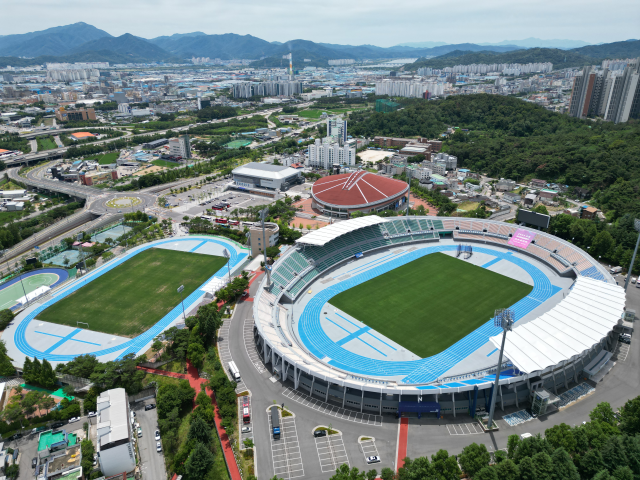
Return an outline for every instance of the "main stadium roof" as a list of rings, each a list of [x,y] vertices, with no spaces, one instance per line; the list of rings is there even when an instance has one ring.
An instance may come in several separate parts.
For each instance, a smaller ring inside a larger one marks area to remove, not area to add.
[[[376,215],[366,216],[344,221],[326,226],[320,229],[307,234],[297,240],[297,243],[305,244],[309,245],[322,246],[340,236],[361,228],[386,222],[386,220]]]
[[[519,370],[528,373],[545,369],[571,359],[592,347],[606,337],[622,316],[625,305],[625,293],[622,287],[579,275],[569,294],[551,310],[530,322],[518,327],[507,333],[504,353]],[[489,338],[495,347],[501,348],[502,334]]]
[[[408,189],[408,184],[402,181],[377,175],[364,171],[326,176],[316,181],[312,188],[312,195],[316,200],[328,205],[357,207],[356,206],[375,204],[386,201],[390,198],[404,194]]]
[[[267,164],[257,163],[253,162],[236,168],[231,172],[234,174],[273,179],[283,179],[300,173],[297,170],[289,167]]]

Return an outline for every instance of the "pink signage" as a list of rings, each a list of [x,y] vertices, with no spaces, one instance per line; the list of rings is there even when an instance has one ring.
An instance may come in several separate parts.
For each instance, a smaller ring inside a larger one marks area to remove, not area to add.
[[[508,242],[508,244],[521,248],[526,249],[534,238],[537,233],[530,231],[522,229],[517,229],[515,233],[512,237]]]

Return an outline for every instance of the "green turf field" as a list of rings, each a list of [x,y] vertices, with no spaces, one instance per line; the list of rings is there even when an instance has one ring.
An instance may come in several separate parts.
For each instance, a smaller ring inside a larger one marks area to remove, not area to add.
[[[160,167],[175,168],[181,165],[180,163],[174,162],[158,159],[150,162],[154,165]]]
[[[428,357],[441,352],[479,327],[493,317],[495,309],[509,307],[531,292],[532,287],[526,284],[442,253],[432,253],[341,293],[331,299],[330,304],[342,310],[422,358]]]
[[[227,263],[225,258],[208,255],[160,249],[149,249],[137,255],[53,305],[37,316],[39,320],[76,327],[78,321],[88,323],[91,330],[126,336],[137,336],[149,328],[181,302],[181,295],[175,290],[183,284],[185,298]]]
[[[53,149],[59,148],[58,147],[55,141],[50,137],[38,137],[37,139],[38,151],[41,151]]]
[[[42,273],[27,277],[23,277],[22,280],[15,283],[1,290],[0,291],[0,310],[9,308],[15,305],[18,299],[24,296],[25,292],[30,293],[42,286],[49,286],[58,281],[59,277],[56,273]]]

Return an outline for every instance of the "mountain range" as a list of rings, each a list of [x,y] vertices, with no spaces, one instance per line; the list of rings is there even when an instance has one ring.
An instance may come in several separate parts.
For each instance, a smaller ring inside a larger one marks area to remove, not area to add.
[[[619,42],[601,45],[586,45],[568,50],[548,49],[524,49],[514,41],[506,41],[491,45],[467,44],[444,44],[440,42],[418,42],[402,44],[386,48],[370,45],[345,45],[314,42],[300,39],[283,42],[270,42],[251,35],[240,35],[231,33],[209,35],[202,32],[195,32],[145,39],[128,33],[117,37],[86,23],[80,22],[75,24],[22,34],[0,36],[0,65],[25,66],[54,62],[101,61],[115,63],[142,63],[159,62],[184,63],[193,57],[219,58],[223,60],[238,59],[253,59],[252,67],[277,67],[289,63],[282,56],[292,53],[295,67],[310,66],[327,66],[330,59],[373,60],[395,58],[421,58],[416,64],[425,65],[433,60],[435,64],[470,58],[511,58],[541,58],[549,54],[549,60],[537,60],[556,62],[561,52],[566,52],[574,63],[589,62],[594,58],[638,56],[636,41]],[[571,42],[585,44],[581,41],[525,39],[523,43],[532,45],[544,42],[567,45]]]

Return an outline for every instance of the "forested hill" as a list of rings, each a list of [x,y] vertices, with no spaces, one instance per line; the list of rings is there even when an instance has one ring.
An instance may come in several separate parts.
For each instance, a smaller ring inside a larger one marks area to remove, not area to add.
[[[518,63],[522,64],[551,62],[554,69],[577,67],[599,63],[600,60],[587,55],[569,50],[565,50],[546,48],[532,48],[523,50],[501,53],[489,51],[472,52],[468,51],[454,51],[442,56],[429,59],[422,58],[404,68],[413,72],[422,67],[428,67],[440,69],[457,65],[486,64],[499,63]]]
[[[443,100],[395,99],[404,105],[403,110],[385,114],[368,111],[350,114],[350,134],[371,137],[376,135],[406,137],[422,137],[436,138],[450,126],[470,129],[469,134],[458,132],[445,142],[444,150],[458,157],[458,166],[499,178],[510,178],[520,181],[530,178],[540,178],[590,189],[594,193],[593,203],[604,210],[611,221],[629,212],[640,217],[640,122],[633,120],[625,124],[577,119],[553,112],[513,97],[481,94],[464,96],[452,96]]]

